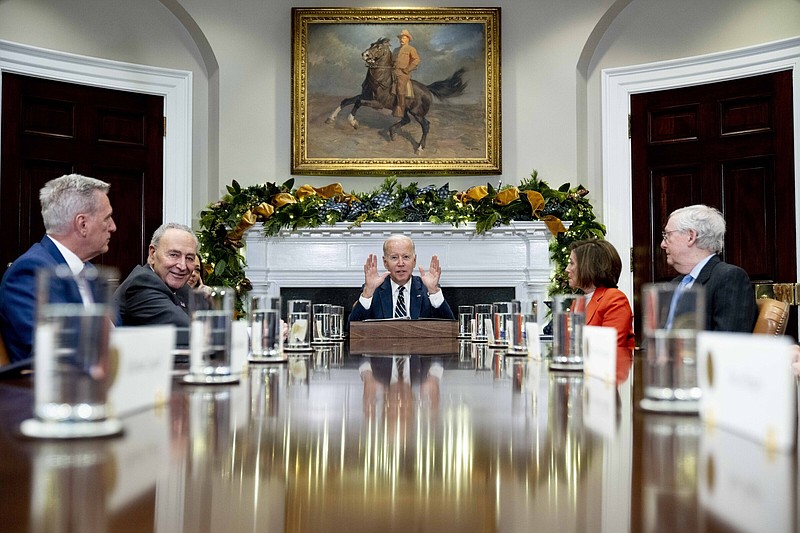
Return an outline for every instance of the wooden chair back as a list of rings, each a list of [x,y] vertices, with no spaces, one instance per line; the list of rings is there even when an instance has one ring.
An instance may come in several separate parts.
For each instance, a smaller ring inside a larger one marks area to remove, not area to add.
[[[769,298],[758,298],[757,302],[759,313],[753,333],[765,334],[779,336],[785,333],[788,321],[789,311],[789,303]]]

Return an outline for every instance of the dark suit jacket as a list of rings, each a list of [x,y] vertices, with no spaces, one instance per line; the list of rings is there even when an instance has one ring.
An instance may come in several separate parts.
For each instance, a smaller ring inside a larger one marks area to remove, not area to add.
[[[391,377],[393,370],[394,360],[394,356],[367,356],[362,358],[362,361],[369,361],[373,377],[388,389],[391,381]],[[414,356],[408,356],[409,374],[412,385],[417,385],[427,379],[432,366],[435,363],[442,365],[442,360],[437,358]]]
[[[586,307],[586,324],[600,326],[617,328],[617,347],[635,349],[635,340],[633,330],[633,314],[628,300],[625,294],[616,288],[597,287]]]
[[[723,331],[752,333],[758,313],[754,290],[748,274],[740,267],[723,262],[715,255],[707,263],[700,272],[695,282],[705,288],[706,330],[711,331]],[[679,282],[684,276],[680,276],[674,279]]]
[[[11,363],[29,359],[32,355],[32,345],[36,303],[36,274],[38,270],[62,264],[67,265],[66,261],[51,239],[46,236],[14,261],[5,273],[0,284],[0,332],[7,349]],[[64,303],[82,303],[77,287],[72,293],[63,295]]]
[[[181,291],[175,292],[147,265],[140,265],[135,267],[123,283],[119,286],[114,295],[114,299],[118,303],[121,320],[123,325],[128,326],[163,324],[175,324],[178,328],[177,345],[188,345],[188,330],[190,322],[185,298],[181,298]]]
[[[410,290],[407,296],[409,308],[409,315],[411,319],[428,318],[438,318],[454,320],[454,315],[445,300],[439,308],[434,308],[430,303],[427,289],[419,276],[413,276]],[[351,321],[359,321],[369,319],[377,319],[392,318],[394,314],[392,296],[391,279],[387,276],[382,285],[378,287],[373,295],[372,303],[369,309],[364,309],[358,299],[352,310],[349,319]]]

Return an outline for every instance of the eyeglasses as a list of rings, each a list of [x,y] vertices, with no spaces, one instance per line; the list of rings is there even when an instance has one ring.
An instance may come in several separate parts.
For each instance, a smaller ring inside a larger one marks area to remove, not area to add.
[[[670,234],[675,232],[679,232],[682,230],[671,230],[669,231],[663,231],[661,232],[662,236],[662,240],[665,241],[667,240]]]

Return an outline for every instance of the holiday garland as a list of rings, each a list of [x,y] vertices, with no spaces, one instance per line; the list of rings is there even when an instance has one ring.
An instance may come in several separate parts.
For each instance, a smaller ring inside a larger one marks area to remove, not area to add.
[[[274,235],[284,229],[294,230],[346,222],[355,227],[365,222],[426,222],[458,226],[470,222],[476,223],[476,233],[482,234],[494,227],[508,224],[513,221],[543,221],[554,236],[549,246],[550,258],[555,270],[547,294],[570,292],[565,271],[569,256],[569,243],[590,237],[603,238],[606,232],[605,226],[597,221],[590,203],[586,197],[589,191],[580,185],[571,189],[567,183],[555,190],[538,178],[535,170],[530,177],[516,186],[494,187],[490,184],[473,187],[461,192],[450,191],[449,184],[436,188],[432,185],[421,187],[415,183],[405,186],[400,185],[395,177],[388,177],[377,190],[367,193],[345,193],[338,182],[318,189],[305,184],[294,190],[294,178],[281,184],[267,183],[243,188],[234,180],[227,188],[227,194],[201,212],[199,237],[206,284],[235,287],[240,300],[253,287],[245,274],[246,262],[242,253],[244,233],[256,223],[262,222],[265,235]],[[561,221],[571,221],[568,230]]]

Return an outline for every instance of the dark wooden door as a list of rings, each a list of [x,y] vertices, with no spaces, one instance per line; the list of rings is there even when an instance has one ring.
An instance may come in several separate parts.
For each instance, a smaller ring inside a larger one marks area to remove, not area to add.
[[[109,196],[117,228],[111,239],[108,252],[92,261],[96,264],[115,266],[123,279],[134,266],[145,261],[148,239],[162,221],[163,157],[163,97],[72,84],[13,74],[2,74],[2,111],[0,181],[0,276],[8,264],[44,235],[38,193],[45,181],[69,173],[79,173],[111,183]]]
[[[796,282],[792,88],[791,71],[775,73],[698,86],[633,95],[631,101],[634,313],[637,318],[636,332],[640,332],[641,307],[639,301],[642,285],[648,282],[670,280],[678,274],[667,264],[660,246],[662,230],[672,210],[691,204],[702,203],[718,208],[726,218],[727,228],[723,260],[744,268],[754,282]],[[796,321],[792,320],[790,334],[797,336]]]

